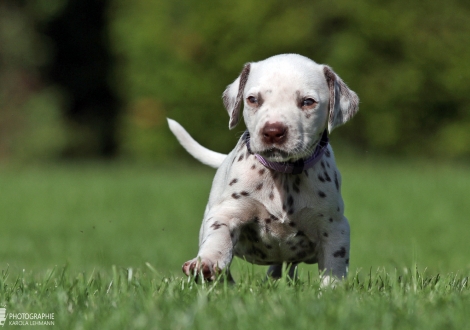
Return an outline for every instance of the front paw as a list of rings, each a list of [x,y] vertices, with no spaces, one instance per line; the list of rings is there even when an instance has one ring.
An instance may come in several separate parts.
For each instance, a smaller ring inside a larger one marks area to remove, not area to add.
[[[218,268],[217,264],[206,258],[197,257],[184,263],[182,267],[183,272],[188,276],[194,276],[197,278],[202,274],[203,278],[208,281],[212,281],[216,279],[217,275],[220,273],[220,269]]]
[[[321,280],[320,287],[324,289],[329,288],[335,288],[338,283],[339,280],[335,277],[330,275],[321,275]]]

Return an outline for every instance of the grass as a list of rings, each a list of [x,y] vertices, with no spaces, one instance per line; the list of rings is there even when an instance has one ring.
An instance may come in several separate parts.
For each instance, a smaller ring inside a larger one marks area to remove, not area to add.
[[[237,259],[233,266],[236,284],[214,283],[197,284],[181,275],[181,264],[196,255],[198,231],[214,171],[203,167],[150,167],[121,164],[90,164],[11,167],[0,167],[0,307],[5,306],[8,313],[54,313],[54,327],[60,329],[206,329],[222,327],[228,329],[263,328],[400,329],[469,329],[468,311],[470,307],[468,234],[470,229],[467,212],[470,189],[470,167],[419,161],[404,161],[345,156],[337,159],[343,176],[343,196],[352,231],[350,277],[334,289],[320,289],[316,266],[300,266],[298,280],[293,282],[285,278],[276,282],[264,280],[265,267],[253,266]],[[5,327],[16,328],[7,321]]]
[[[196,284],[192,281],[179,276],[163,277],[151,266],[137,270],[112,268],[111,273],[104,275],[98,272],[70,274],[66,268],[53,270],[40,276],[21,275],[8,285],[1,283],[8,309],[19,311],[35,311],[53,313],[55,325],[62,329],[210,329],[222,327],[228,329],[247,329],[286,328],[301,329],[311,327],[334,329],[466,329],[468,323],[467,314],[469,294],[467,279],[456,275],[437,276],[424,276],[416,270],[406,272],[402,275],[380,271],[374,273],[362,280],[356,274],[334,289],[320,289],[318,279],[311,277],[292,282],[285,278],[279,281],[264,281],[263,277],[248,273],[240,277],[236,285],[213,283]]]

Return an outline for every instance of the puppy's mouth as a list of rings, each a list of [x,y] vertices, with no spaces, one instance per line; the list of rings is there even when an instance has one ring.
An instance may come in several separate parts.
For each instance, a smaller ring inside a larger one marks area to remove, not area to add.
[[[287,162],[291,160],[292,156],[290,153],[278,148],[270,148],[259,152],[257,153],[260,155],[264,158],[270,161],[277,162]]]
[[[294,148],[293,147],[293,151],[288,151],[275,147],[268,148],[260,151],[256,152],[264,158],[269,161],[282,163],[289,162],[294,162],[300,159],[308,157],[312,154],[312,150],[314,150],[316,143],[311,146],[306,146],[300,145]]]

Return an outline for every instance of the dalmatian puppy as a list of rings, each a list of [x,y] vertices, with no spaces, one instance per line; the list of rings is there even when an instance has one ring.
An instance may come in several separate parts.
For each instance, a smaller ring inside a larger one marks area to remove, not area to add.
[[[229,128],[234,128],[240,120],[242,108],[247,131],[242,135],[234,149],[227,155],[208,150],[200,145],[175,121],[168,119],[170,129],[188,152],[203,163],[218,169],[214,179],[199,235],[199,251],[196,257],[184,263],[183,272],[187,275],[203,276],[205,280],[214,280],[222,270],[228,271],[233,257],[237,256],[255,264],[269,266],[268,275],[278,279],[281,275],[283,262],[289,265],[289,276],[294,277],[296,265],[302,262],[309,264],[318,263],[323,284],[347,277],[350,245],[350,227],[344,213],[344,206],[340,191],[341,179],[327,135],[336,127],[348,121],[358,110],[359,99],[329,66],[318,64],[308,58],[295,54],[284,54],[271,57],[265,60],[246,64],[238,78],[228,86],[223,94],[223,101],[230,117]]]

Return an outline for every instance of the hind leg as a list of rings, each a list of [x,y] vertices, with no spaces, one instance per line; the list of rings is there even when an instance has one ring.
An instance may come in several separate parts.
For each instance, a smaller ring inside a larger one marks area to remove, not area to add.
[[[276,264],[270,266],[267,272],[267,276],[272,278],[274,279],[278,279],[282,277],[282,264]],[[288,270],[288,275],[291,279],[295,279],[296,277],[297,264],[287,264]]]

